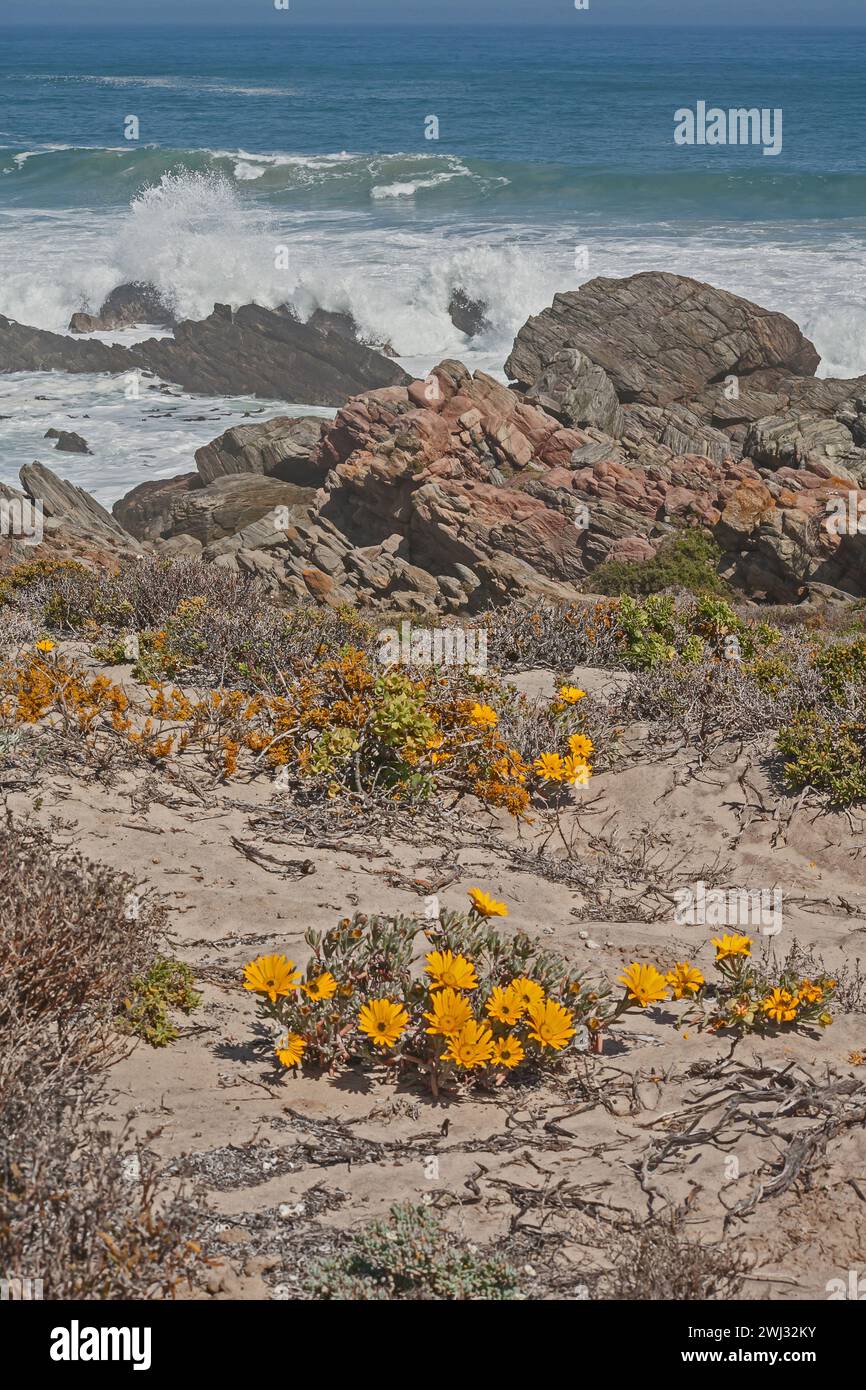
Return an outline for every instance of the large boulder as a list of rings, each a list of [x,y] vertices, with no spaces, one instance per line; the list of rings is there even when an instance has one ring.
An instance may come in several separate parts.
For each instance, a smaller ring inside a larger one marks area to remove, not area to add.
[[[256,473],[278,478],[302,486],[319,486],[325,475],[316,460],[324,422],[319,417],[301,416],[297,417],[277,417],[262,423],[232,427],[215,440],[197,450],[195,456],[196,466],[203,483],[209,483],[222,476],[240,473]]]
[[[173,523],[173,507],[178,498],[185,496],[189,491],[202,488],[202,481],[198,473],[194,472],[166,479],[152,479],[139,484],[112,506],[113,516],[124,529],[139,540],[153,541],[171,534]]]
[[[587,282],[579,290],[557,295],[551,307],[529,320],[519,332],[505,368],[511,379],[526,388],[534,386],[552,359],[565,348],[576,348],[607,373],[621,402],[639,402],[656,407],[693,400],[712,383],[722,383],[727,376],[746,378],[760,372],[812,377],[821,358],[793,321],[781,314],[770,312],[737,296],[686,277],[649,271],[622,280],[599,278]]]
[[[281,508],[288,512],[307,505],[315,494],[312,490],[256,474],[237,474],[218,478],[206,487],[191,487],[177,490],[168,507],[168,515],[161,534],[164,539],[186,534],[204,545],[223,538],[232,536]]]
[[[109,295],[96,314],[78,312],[72,316],[68,331],[79,334],[120,329],[141,325],[172,327],[175,322],[175,317],[154,286],[146,283],[134,282],[118,286]]]

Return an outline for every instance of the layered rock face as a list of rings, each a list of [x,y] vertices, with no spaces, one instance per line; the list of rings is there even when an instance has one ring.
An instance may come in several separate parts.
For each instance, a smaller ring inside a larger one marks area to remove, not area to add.
[[[676,527],[699,526],[714,535],[722,549],[724,574],[752,596],[787,602],[803,596],[811,584],[853,595],[866,593],[866,536],[834,532],[825,523],[833,498],[855,496],[866,477],[866,381],[816,381],[817,352],[791,320],[684,277],[648,273],[623,281],[598,280],[557,301],[520,331],[507,367],[519,384],[511,389],[456,362],[443,362],[426,381],[367,393],[350,401],[323,434],[310,469],[321,490],[281,531],[263,522],[205,546],[204,557],[254,573],[293,595],[426,611],[461,611],[521,597],[571,598],[597,565],[608,559],[647,559]],[[217,453],[240,452],[255,469],[269,438],[252,427],[243,439],[220,444]]]
[[[0,568],[44,558],[79,561],[94,568],[116,568],[118,563],[144,554],[141,545],[120,523],[85,491],[60,478],[41,463],[35,462],[20,469],[21,490],[0,484]]]
[[[684,277],[650,273],[623,281],[597,280],[558,300],[521,330],[507,367],[519,384],[510,388],[453,360],[440,363],[425,381],[393,383],[352,396],[331,422],[283,417],[231,430],[196,453],[197,473],[140,486],[113,509],[124,534],[160,552],[191,554],[259,577],[284,596],[436,613],[473,610],[519,598],[572,599],[600,562],[649,559],[664,539],[684,527],[700,527],[718,540],[723,575],[752,598],[791,603],[814,592],[839,598],[866,595],[866,379],[816,380],[817,352],[789,319]],[[240,338],[260,322],[256,310],[238,313]],[[299,329],[335,340],[284,317],[289,336]]]

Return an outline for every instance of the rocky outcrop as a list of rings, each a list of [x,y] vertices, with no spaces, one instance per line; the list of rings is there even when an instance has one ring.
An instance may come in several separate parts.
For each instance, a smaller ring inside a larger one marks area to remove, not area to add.
[[[551,307],[532,319],[520,330],[505,368],[512,380],[527,388],[535,384],[548,364],[563,348],[576,348],[608,374],[620,401],[664,407],[673,403],[694,401],[711,384],[723,382],[727,376],[759,377],[762,383],[772,383],[773,376],[813,376],[820,356],[793,321],[726,292],[683,276],[648,271],[622,280],[596,278],[576,291],[557,295]]]
[[[45,433],[44,438],[56,440],[55,449],[59,451],[83,454],[92,454],[86,440],[76,433],[51,428]]]
[[[175,324],[175,317],[153,285],[137,282],[117,286],[109,295],[96,315],[83,312],[75,313],[70,320],[69,331],[78,334],[121,329],[141,325],[148,325],[169,328]]]
[[[88,493],[59,477],[38,461],[20,469],[21,491],[0,485],[3,527],[0,531],[0,567],[5,568],[18,563],[46,557],[75,560],[99,569],[115,568],[119,561],[142,554],[139,543]]]
[[[609,559],[646,560],[675,528],[700,527],[714,535],[722,549],[722,572],[752,595],[786,603],[803,595],[811,583],[850,593],[866,593],[866,537],[837,536],[826,528],[827,506],[847,483],[806,467],[760,468],[682,406],[671,416],[659,407],[625,406],[617,439],[593,425],[573,426],[527,399],[480,372],[470,375],[460,363],[444,362],[425,381],[366,394],[349,402],[323,434],[318,456],[327,477],[309,506],[298,509],[283,533],[262,521],[206,546],[204,558],[260,577],[274,589],[332,604],[347,602],[425,612],[475,610],[516,598],[572,599],[597,565]],[[714,451],[680,452],[691,431]]]
[[[239,473],[256,473],[278,478],[302,486],[319,486],[324,479],[324,473],[318,462],[318,451],[324,422],[319,417],[302,416],[298,417],[278,417],[263,423],[231,428],[217,439],[197,450],[195,457],[198,472],[203,482],[208,483],[219,477]]]
[[[490,323],[487,314],[487,306],[484,302],[471,298],[462,288],[458,287],[453,290],[448,307],[449,317],[456,328],[468,337],[472,338],[489,329]]]
[[[814,592],[824,604],[866,594],[866,475],[866,378],[847,382],[809,378],[817,357],[793,323],[719,291],[671,276],[639,276],[623,282],[593,281],[586,315],[572,306],[533,320],[514,351],[537,375],[517,390],[453,361],[443,362],[424,379],[357,392],[328,423],[284,417],[230,430],[197,453],[197,474],[143,485],[115,507],[117,520],[166,554],[199,554],[215,564],[254,575],[282,596],[427,613],[473,611],[514,599],[573,600],[604,560],[645,560],[678,528],[699,527],[718,541],[723,575],[752,597],[788,603]],[[254,329],[259,311],[241,312],[240,337]],[[735,367],[736,391],[724,392],[718,373]],[[290,333],[316,331],[277,314]],[[842,505],[846,520],[840,528],[828,523]],[[675,320],[682,328],[680,352],[671,333]],[[637,305],[633,323],[624,311],[628,302]],[[665,322],[651,319],[650,303]]]
[[[279,509],[282,517],[309,504],[315,495],[314,491],[259,474],[246,473],[222,476],[203,487],[197,473],[177,479],[151,482],[140,485],[114,506],[115,518],[140,539],[155,541],[185,536],[203,546],[238,533]]]
[[[349,312],[332,311],[317,307],[306,321],[307,326],[327,335],[333,333],[347,338],[351,341],[374,349],[392,358],[398,356],[390,342],[372,340],[364,337],[354,317]],[[298,317],[292,311],[293,317]]]
[[[191,391],[212,394],[249,394],[322,406],[337,406],[357,392],[409,381],[406,373],[383,355],[340,334],[320,332],[287,315],[249,304],[235,311],[220,304],[206,320],[179,323],[172,339],[149,340],[133,349],[156,374]]]
[[[337,406],[359,391],[408,382],[408,376],[389,358],[340,334],[322,332],[301,323],[288,314],[249,305],[236,310],[218,305],[206,320],[179,322],[172,337],[148,340],[130,347],[107,345],[91,339],[85,341],[26,327],[0,316],[0,371],[150,372],[189,391],[210,394],[244,394],[296,401],[318,406]]]
[[[0,373],[19,372],[62,371],[74,373],[113,373],[128,372],[138,369],[140,364],[125,347],[104,344],[100,341],[89,339],[84,341],[19,324],[0,315]]]
[[[115,519],[125,530],[140,541],[153,541],[171,536],[173,527],[173,507],[176,501],[192,490],[202,488],[202,478],[194,472],[167,479],[148,480],[140,484],[113,505],[112,512]]]

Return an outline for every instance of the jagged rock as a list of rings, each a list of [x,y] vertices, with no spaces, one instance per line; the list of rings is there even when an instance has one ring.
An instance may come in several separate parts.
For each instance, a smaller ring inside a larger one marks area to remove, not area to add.
[[[237,534],[281,507],[290,510],[307,505],[313,495],[312,490],[297,487],[292,484],[254,474],[238,474],[218,478],[207,486],[179,490],[170,502],[168,522],[161,535],[166,538],[179,535],[191,536],[205,546],[214,541]]]
[[[141,540],[152,541],[169,534],[172,524],[172,506],[178,497],[203,486],[199,473],[189,473],[172,478],[149,480],[137,486],[112,506],[114,518],[132,535]]]
[[[84,490],[60,478],[39,461],[22,467],[19,474],[25,493],[32,499],[41,500],[45,517],[57,520],[80,531],[111,539],[135,550],[139,549],[135,540],[112,515]]]
[[[547,366],[563,348],[577,348],[610,376],[619,400],[661,406],[692,400],[711,383],[722,382],[726,376],[748,377],[764,368],[789,376],[812,376],[821,358],[793,321],[783,315],[772,313],[734,295],[686,277],[648,271],[622,280],[596,278],[576,291],[557,295],[551,307],[528,321],[518,334],[505,368],[512,380],[528,388],[536,384]]]
[[[19,531],[13,526],[7,526],[5,517],[0,543],[0,567],[41,558],[70,559],[104,570],[116,568],[119,561],[142,553],[137,540],[123,529],[111,515],[83,490],[60,478],[41,463],[35,462],[19,470],[23,492],[0,485],[0,495],[11,507],[12,516],[22,513],[27,525]]]
[[[355,393],[388,385],[409,383],[407,374],[381,354],[335,333],[325,334],[280,313],[250,304],[235,311],[219,304],[205,320],[178,323],[173,337],[153,339],[128,347],[85,341],[30,328],[0,316],[0,371],[150,372],[189,391],[221,395],[245,394],[299,401],[318,406],[338,406]]]
[[[80,312],[73,315],[68,330],[77,334],[119,329],[143,324],[164,327],[173,327],[176,319],[153,285],[137,282],[119,285],[109,295],[96,315]]]
[[[261,424],[239,426],[228,430],[217,439],[196,451],[196,466],[203,482],[208,483],[221,476],[240,473],[257,473],[279,478],[300,486],[319,486],[325,476],[316,461],[323,423],[318,417],[302,416],[298,417],[277,417]]]
[[[487,317],[487,306],[483,301],[472,299],[462,288],[458,287],[453,290],[448,307],[449,317],[456,328],[470,338],[476,336],[489,329],[490,323]]]
[[[43,435],[47,439],[56,439],[55,449],[59,451],[83,454],[91,454],[92,452],[86,440],[79,434],[51,428]]]
[[[133,372],[139,365],[126,347],[104,344],[97,340],[80,341],[67,336],[25,326],[0,315],[0,372],[21,372],[59,371],[97,373]]]
[[[233,312],[227,305],[217,305],[208,319],[178,323],[173,339],[150,340],[129,350],[163,379],[176,382],[188,390],[209,394],[250,394],[323,406],[339,405],[356,392],[409,381],[402,369],[377,352],[336,333],[324,334],[285,315],[250,304]]]
[[[347,338],[351,341],[374,349],[393,359],[397,355],[393,347],[388,341],[374,341],[363,337],[360,329],[353,316],[347,312],[331,311],[318,307],[306,321],[307,326],[326,334],[334,333]]]
[[[610,379],[604,371],[578,350],[571,348],[557,353],[545,367],[535,385],[527,394],[527,399],[556,414],[567,424],[580,427],[593,426],[614,438],[621,436],[625,427],[625,417]]]

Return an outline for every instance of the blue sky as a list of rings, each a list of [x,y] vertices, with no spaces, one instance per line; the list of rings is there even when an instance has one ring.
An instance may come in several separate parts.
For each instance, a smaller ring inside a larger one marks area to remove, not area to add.
[[[64,0],[0,0],[0,28],[9,25],[31,28],[44,22],[55,29],[72,29],[94,25],[137,28],[169,22],[187,27],[231,26],[242,30],[274,21],[273,0],[137,0]],[[423,25],[489,23],[548,24],[574,21],[574,0],[289,0],[290,12],[275,17],[282,23],[341,25],[415,23]],[[817,24],[866,26],[865,0],[590,0],[590,19],[601,24],[707,24],[717,26]]]

